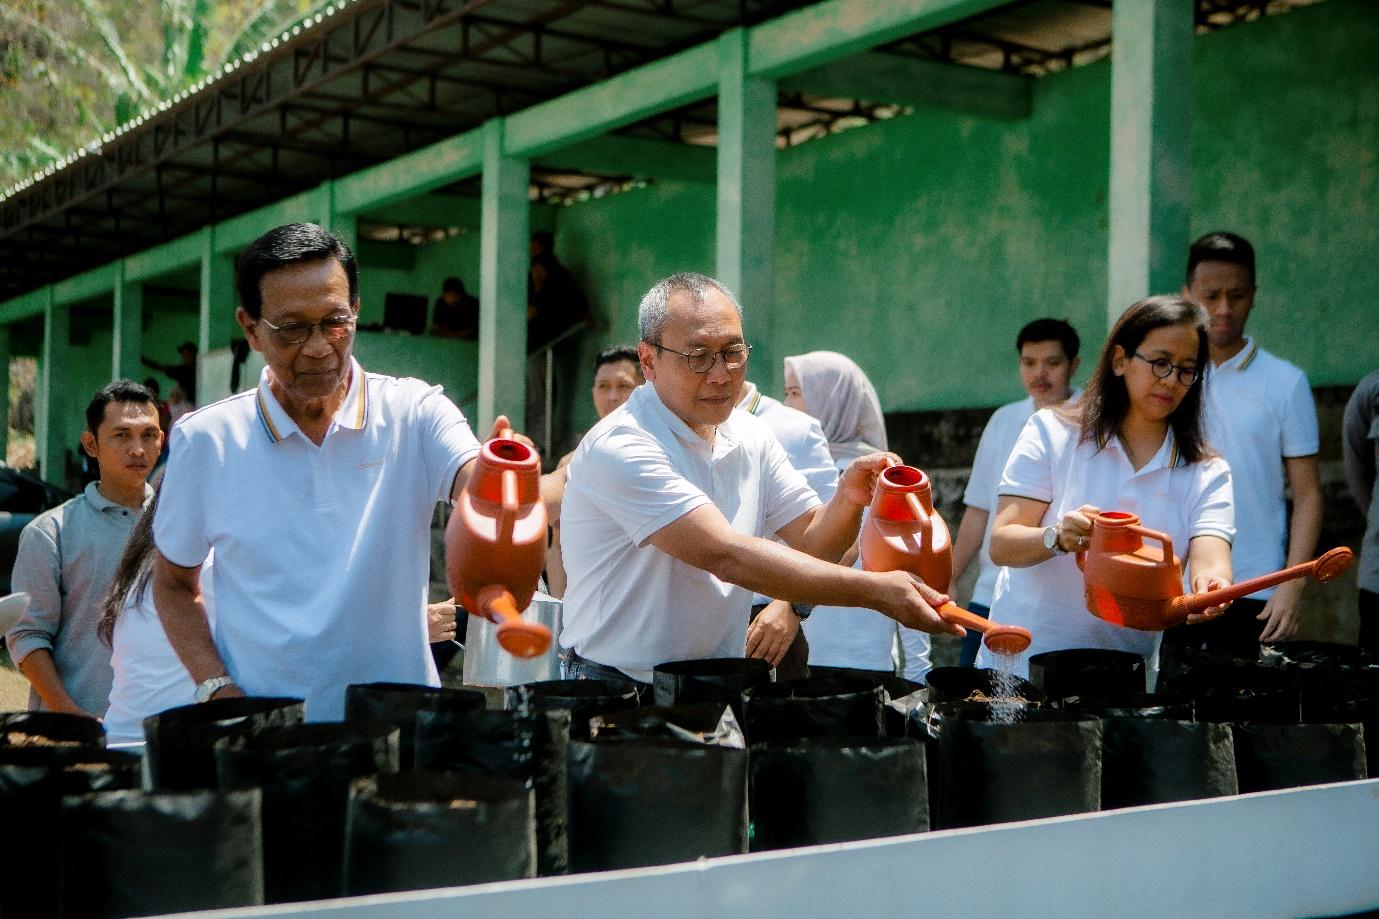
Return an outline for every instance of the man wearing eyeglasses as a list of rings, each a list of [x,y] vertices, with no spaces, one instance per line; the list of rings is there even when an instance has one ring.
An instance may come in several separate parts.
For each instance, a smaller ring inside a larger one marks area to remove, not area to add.
[[[1208,311],[1210,364],[1205,383],[1204,416],[1208,441],[1230,464],[1235,495],[1236,533],[1230,558],[1237,581],[1310,560],[1315,552],[1322,523],[1323,501],[1318,468],[1318,422],[1310,385],[1302,370],[1260,348],[1257,342],[1243,333],[1256,295],[1255,251],[1249,242],[1236,234],[1219,232],[1200,237],[1190,248],[1183,296]],[[1164,641],[1257,660],[1260,644],[1296,637],[1302,618],[1301,595],[1305,580],[1295,580],[1235,602],[1224,615],[1212,622],[1169,630]],[[1293,512],[1289,522],[1285,502],[1285,483],[1292,494]]]
[[[341,719],[346,684],[383,681],[439,684],[429,651],[425,604],[430,550],[430,523],[436,501],[454,498],[466,480],[480,446],[464,417],[437,386],[365,372],[351,353],[359,305],[357,268],[350,248],[328,231],[309,223],[277,227],[250,245],[237,261],[238,321],[252,347],[266,362],[258,387],[188,415],[175,429],[155,525],[154,601],[171,643],[198,686],[197,700],[241,694],[304,697],[309,720]],[[199,566],[213,548],[217,620],[212,634],[200,601]]]
[[[743,656],[752,592],[800,604],[858,605],[878,609],[913,629],[962,635],[933,612],[943,598],[906,573],[869,573],[835,564],[856,538],[863,511],[889,455],[878,453],[859,458],[845,471],[833,498],[823,506],[763,422],[737,410],[751,347],[743,339],[740,307],[730,292],[715,280],[686,272],[657,283],[640,303],[638,354],[647,383],[585,436],[571,461],[562,514],[568,583],[561,640],[566,675],[577,678],[630,678],[646,684],[655,665],[672,660]],[[785,546],[762,537],[779,535]]]

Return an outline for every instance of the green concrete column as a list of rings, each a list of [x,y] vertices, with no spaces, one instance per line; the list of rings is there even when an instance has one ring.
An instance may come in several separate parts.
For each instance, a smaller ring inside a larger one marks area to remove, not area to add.
[[[1139,0],[1113,5],[1111,148],[1109,203],[1108,321],[1111,325],[1131,303],[1147,295],[1176,292],[1182,285],[1190,230],[1191,170],[1192,45],[1194,36],[1194,0]]]
[[[736,293],[744,311],[744,334],[753,349],[750,377],[766,391],[776,391],[781,376],[771,338],[776,175],[775,170],[776,89],[774,81],[749,75],[746,32],[738,28],[718,38],[719,60],[716,238],[715,276]]]
[[[327,180],[316,189],[320,202],[317,209],[321,214],[320,225],[339,236],[358,256],[357,217],[353,214],[340,213],[336,201],[336,188],[334,180]]]
[[[8,462],[8,434],[10,426],[10,377],[9,370],[11,359],[11,349],[10,326],[0,324],[0,461]]]
[[[126,282],[123,260],[117,264],[117,278],[113,293],[114,301],[112,323],[112,378],[143,379],[141,371],[143,299],[143,285],[139,282]]]
[[[76,443],[68,444],[67,430],[80,427],[68,426],[69,401],[67,397],[70,356],[70,307],[53,302],[52,287],[46,289],[48,300],[44,312],[44,326],[39,383],[42,410],[36,413],[36,450],[41,478],[54,484],[65,485],[65,450]]]
[[[199,351],[198,392],[195,397],[197,405],[205,404],[209,391],[204,370],[206,366],[205,356],[212,350],[228,347],[231,341],[241,333],[234,316],[237,300],[234,288],[234,257],[217,252],[215,242],[215,227],[207,227],[202,230],[200,269],[199,302]]]
[[[485,124],[481,203],[480,306],[478,390],[478,418],[473,420],[476,434],[483,440],[497,414],[506,414],[516,431],[525,429],[527,276],[529,264],[529,205],[530,161],[505,155],[502,120],[494,120]]]

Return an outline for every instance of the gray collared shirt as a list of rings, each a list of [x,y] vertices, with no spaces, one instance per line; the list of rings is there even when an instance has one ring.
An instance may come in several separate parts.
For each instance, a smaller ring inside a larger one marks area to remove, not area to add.
[[[99,639],[96,629],[102,600],[113,579],[127,541],[140,512],[107,500],[93,482],[78,496],[38,516],[24,528],[20,538],[12,580],[13,590],[29,592],[32,600],[28,613],[9,630],[5,639],[16,664],[38,648],[50,651],[65,689],[78,705],[95,716],[105,715],[112,683],[111,648]],[[29,705],[32,710],[44,708],[36,693],[31,691]],[[145,508],[153,495],[153,489],[146,485]]]

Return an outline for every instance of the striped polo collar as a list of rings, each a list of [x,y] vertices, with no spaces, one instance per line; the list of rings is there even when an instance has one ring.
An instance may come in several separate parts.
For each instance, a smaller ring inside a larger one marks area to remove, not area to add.
[[[1165,440],[1155,455],[1138,473],[1143,473],[1158,468],[1174,468],[1185,464],[1173,430],[1170,426],[1165,435]],[[1104,450],[1112,441],[1117,449],[1124,453],[1124,447],[1118,436],[1109,440],[1099,435],[1097,439],[1098,450]]]
[[[295,432],[300,433],[300,428],[281,405],[271,391],[269,367],[262,370],[256,394],[257,413],[262,426],[270,441],[275,444]],[[344,401],[335,416],[334,423],[340,427],[361,431],[367,423],[369,412],[365,374],[358,362],[351,356],[351,382]]]
[[[758,388],[752,382],[748,381],[743,384],[743,395],[739,402],[737,407],[751,414],[756,415],[760,407],[762,399],[762,394]]]
[[[1230,370],[1243,371],[1254,361],[1258,354],[1259,350],[1258,344],[1251,338],[1247,336],[1244,338],[1245,344],[1240,351],[1229,359],[1212,368],[1218,371]]]

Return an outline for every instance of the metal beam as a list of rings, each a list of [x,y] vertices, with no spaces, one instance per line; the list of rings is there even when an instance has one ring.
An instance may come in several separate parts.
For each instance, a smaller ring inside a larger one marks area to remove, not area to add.
[[[1021,119],[1029,116],[1032,110],[1032,79],[971,67],[947,64],[894,54],[871,52],[823,65],[782,79],[779,86],[783,91],[931,108],[1000,119]]]
[[[538,157],[533,165],[548,169],[569,169],[607,175],[624,175],[665,180],[710,183],[716,181],[716,158],[712,147],[670,143],[635,137],[607,135],[588,140]]]
[[[521,431],[526,427],[526,332],[527,284],[529,240],[529,162],[506,153],[502,120],[495,119],[483,127],[483,171],[480,270],[480,315],[478,385],[478,417],[475,429],[482,438],[498,414],[506,414],[514,429]]]
[[[1175,292],[1181,287],[1189,238],[1191,207],[1191,172],[1192,46],[1194,34],[1194,0],[1143,0],[1113,6],[1111,149],[1109,189],[1108,324],[1112,324],[1131,303],[1150,294]]]

